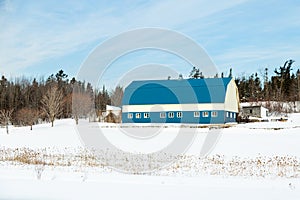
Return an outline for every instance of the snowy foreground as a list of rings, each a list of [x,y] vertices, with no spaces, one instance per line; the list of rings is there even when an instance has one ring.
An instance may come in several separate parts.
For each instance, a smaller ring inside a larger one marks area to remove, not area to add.
[[[52,129],[49,124],[36,125],[31,132],[28,127],[10,127],[10,132],[8,136],[4,128],[0,128],[0,199],[163,199],[277,199],[300,199],[300,114],[292,114],[287,122],[267,122],[236,125],[220,129],[211,129],[219,134],[216,141],[205,157],[200,156],[204,142],[210,129],[206,127],[197,128],[190,125],[183,126],[172,124],[159,129],[155,124],[150,128],[154,133],[144,135],[146,128],[141,125],[133,127],[106,124],[88,123],[84,121],[80,121],[84,129],[77,128],[73,119],[56,121]],[[99,126],[108,141],[121,151],[115,152],[110,152],[103,148],[97,156],[83,148],[87,144],[82,136],[82,130],[87,131],[84,135],[96,133]],[[172,143],[180,130],[184,130],[188,133],[195,132],[196,136],[180,155],[176,156],[162,155],[161,154],[148,156]],[[153,167],[165,160],[172,160],[160,169]],[[144,157],[127,156],[143,152]],[[152,168],[150,172],[140,171],[148,167]],[[136,138],[140,133],[144,138]],[[121,152],[128,152],[132,154],[126,154]]]

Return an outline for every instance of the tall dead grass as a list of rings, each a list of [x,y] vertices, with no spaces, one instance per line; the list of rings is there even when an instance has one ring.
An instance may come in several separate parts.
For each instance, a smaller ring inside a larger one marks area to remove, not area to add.
[[[206,174],[213,175],[229,176],[262,177],[273,177],[300,178],[300,161],[298,157],[288,156],[274,156],[270,157],[264,156],[259,156],[251,158],[232,157],[228,158],[222,155],[214,155],[203,158],[196,155],[180,155],[160,154],[138,155],[106,150],[96,152],[83,149],[67,149],[62,150],[50,149],[9,148],[0,148],[0,165],[29,165],[59,167],[70,167],[111,169],[110,165],[123,170],[128,173],[139,174],[144,174],[145,171],[152,175],[179,175],[194,176]]]

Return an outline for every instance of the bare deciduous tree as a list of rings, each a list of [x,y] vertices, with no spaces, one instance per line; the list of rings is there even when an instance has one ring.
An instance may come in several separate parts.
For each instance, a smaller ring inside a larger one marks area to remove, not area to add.
[[[39,110],[35,109],[27,108],[23,108],[17,112],[17,117],[18,121],[22,122],[23,125],[30,126],[30,130],[32,130],[32,126],[35,124],[38,119],[40,115],[40,114]]]
[[[44,112],[47,116],[51,123],[52,128],[54,124],[54,120],[62,114],[63,103],[62,98],[63,100],[63,95],[56,85],[55,85],[51,87],[50,87],[43,96],[42,101],[41,99],[42,108]]]
[[[111,102],[113,106],[115,106],[120,107],[122,104],[123,92],[123,88],[121,86],[117,86],[111,93]]]
[[[76,122],[77,125],[78,123],[79,118],[84,116],[86,117],[91,110],[93,102],[93,99],[92,99],[90,94],[86,92],[73,92],[72,99],[72,114]]]
[[[0,110],[0,121],[1,125],[5,126],[6,128],[6,133],[9,134],[9,131],[8,126],[12,116],[13,110],[14,109],[9,109],[11,110]]]

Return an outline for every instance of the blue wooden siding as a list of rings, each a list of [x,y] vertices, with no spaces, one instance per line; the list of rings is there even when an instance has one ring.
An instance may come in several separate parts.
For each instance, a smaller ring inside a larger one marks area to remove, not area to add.
[[[126,112],[122,113],[122,122],[125,123],[177,123],[206,124],[217,124],[231,122],[235,122],[236,120],[236,113],[218,110],[209,110],[205,111],[195,111],[196,112],[200,112],[199,118],[194,116],[194,111],[171,111],[174,115],[173,119],[169,117],[169,112],[165,112],[164,111],[166,117],[161,119],[160,114],[164,112],[130,112],[128,112],[132,114],[132,119],[128,119],[128,113]],[[144,113],[149,113],[149,118],[144,118]],[[204,112],[208,112],[208,116],[204,118],[203,114]],[[212,112],[216,112],[218,116],[214,117],[212,116]],[[183,113],[181,117],[178,117],[177,114],[179,112]],[[136,113],[140,113],[140,118],[136,118]]]

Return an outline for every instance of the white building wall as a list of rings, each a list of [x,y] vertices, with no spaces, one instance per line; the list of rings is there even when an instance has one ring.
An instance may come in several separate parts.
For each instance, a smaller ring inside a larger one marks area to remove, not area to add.
[[[260,108],[261,110],[261,116],[259,117],[263,118],[266,118],[268,115],[268,109],[264,107],[261,106]]]
[[[122,108],[123,112],[154,112],[173,111],[192,111],[211,110],[224,110],[224,103],[215,103],[211,104],[208,103],[204,104],[167,104],[147,105],[124,105]]]
[[[239,111],[239,96],[238,89],[235,83],[234,79],[232,79],[228,85],[227,88],[225,99],[225,110],[227,111],[234,112],[238,113]]]

